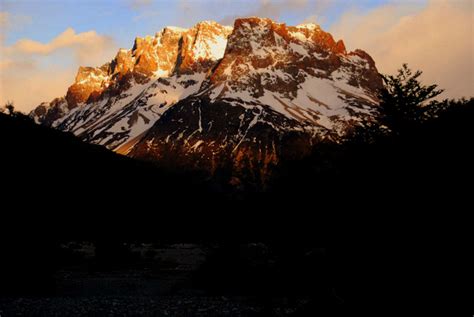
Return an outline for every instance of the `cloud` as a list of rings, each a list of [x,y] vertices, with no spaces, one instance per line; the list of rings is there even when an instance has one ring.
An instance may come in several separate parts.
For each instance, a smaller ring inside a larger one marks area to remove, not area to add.
[[[111,37],[98,34],[94,31],[77,33],[71,28],[70,27],[49,42],[44,43],[29,39],[21,39],[10,46],[0,45],[0,105],[9,100],[14,101],[18,110],[29,111],[41,102],[65,95],[68,86],[72,84],[78,66],[99,66],[112,59],[118,49]]]
[[[4,105],[8,101],[13,101],[16,109],[27,113],[44,101],[50,101],[57,97],[64,96],[69,85],[71,85],[75,75],[76,70],[71,68],[53,67],[43,68],[33,67],[26,65],[15,65],[15,67],[10,67],[8,72],[4,73],[0,76],[0,105]]]
[[[110,37],[97,34],[95,31],[91,31],[80,33],[76,33],[73,28],[68,28],[48,43],[43,43],[29,39],[21,39],[11,46],[4,49],[6,55],[14,55],[21,54],[25,56],[32,55],[50,55],[62,49],[68,49],[72,51],[79,63],[85,63],[94,64],[104,60],[104,53],[109,53],[110,49],[115,47],[113,40]]]
[[[60,48],[76,45],[88,45],[92,43],[95,44],[98,40],[100,43],[103,39],[95,33],[97,32],[92,31],[76,34],[72,28],[69,28],[52,40],[51,42],[44,44],[40,42],[28,39],[20,39],[12,48],[12,49],[22,53],[42,54],[47,55]]]
[[[3,71],[7,71],[11,69],[24,69],[36,67],[36,63],[32,60],[21,60],[7,59],[4,59],[0,60],[0,70]]]
[[[440,0],[431,0],[424,8],[417,5],[388,5],[380,7],[365,14],[354,11],[345,13],[337,23],[331,27],[331,32],[338,38],[344,39],[347,47],[351,49],[360,48],[366,50],[375,60],[380,72],[393,74],[405,61],[413,69],[421,69],[424,73],[422,79],[427,84],[436,83],[447,91],[441,97],[447,98],[470,97],[474,92],[474,45],[473,30],[474,12],[471,0],[446,1]]]

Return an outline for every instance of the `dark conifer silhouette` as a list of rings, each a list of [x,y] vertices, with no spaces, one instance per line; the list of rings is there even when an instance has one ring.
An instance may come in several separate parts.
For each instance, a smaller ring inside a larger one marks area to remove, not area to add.
[[[435,102],[426,103],[431,99],[443,93],[443,89],[437,89],[437,84],[423,85],[418,79],[422,75],[422,71],[418,70],[414,73],[409,69],[407,64],[403,64],[396,76],[390,75],[382,75],[384,86],[380,93],[382,118],[382,123],[386,125],[392,132],[399,133],[405,129],[432,117],[437,112],[439,103]]]

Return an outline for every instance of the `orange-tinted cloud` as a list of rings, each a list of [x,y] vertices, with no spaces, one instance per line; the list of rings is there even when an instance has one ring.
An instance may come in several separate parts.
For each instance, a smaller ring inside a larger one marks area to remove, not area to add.
[[[375,60],[380,72],[393,74],[405,61],[413,69],[419,69],[424,71],[422,79],[427,84],[436,83],[447,90],[440,97],[469,97],[474,95],[474,38],[473,27],[474,15],[473,4],[471,0],[446,1],[438,0],[431,0],[425,8],[407,5],[396,6],[389,5],[378,8],[366,14],[362,14],[355,12],[348,12],[332,27],[331,32],[338,38],[344,39],[346,46],[350,49],[360,48],[366,50]]]
[[[64,48],[71,49],[80,63],[87,63],[94,64],[103,60],[103,53],[114,46],[113,40],[109,37],[97,34],[95,31],[91,31],[80,33],[76,33],[73,28],[69,28],[47,43],[43,43],[29,39],[20,39],[12,46],[4,48],[6,55],[20,54],[29,55],[49,55]]]
[[[35,67],[31,68],[26,65],[15,65],[15,67],[11,67],[9,71],[4,75],[3,70],[0,80],[0,95],[1,105],[3,105],[8,101],[13,101],[16,109],[24,112],[28,112],[44,101],[50,101],[57,97],[64,96],[68,87],[74,79],[75,74],[75,70],[67,68],[56,67],[50,68],[39,68]]]
[[[17,109],[28,112],[41,102],[65,95],[68,86],[72,85],[78,66],[98,66],[110,60],[116,52],[117,48],[113,40],[109,37],[98,34],[94,31],[76,33],[72,28],[68,28],[49,42],[43,43],[29,39],[21,39],[10,46],[0,45],[0,105],[9,100],[14,102]]]

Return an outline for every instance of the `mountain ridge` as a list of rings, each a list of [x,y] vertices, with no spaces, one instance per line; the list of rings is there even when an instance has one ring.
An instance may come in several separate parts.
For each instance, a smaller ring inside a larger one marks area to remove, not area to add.
[[[74,133],[86,142],[103,145],[119,153],[142,159],[161,160],[175,156],[174,164],[213,171],[225,165],[232,170],[258,169],[269,170],[277,164],[288,146],[284,140],[290,139],[301,145],[294,150],[293,156],[304,156],[314,144],[323,140],[338,142],[364,121],[377,119],[378,91],[382,86],[382,81],[372,58],[362,50],[347,53],[343,40],[335,41],[331,35],[313,23],[291,26],[268,19],[252,17],[236,19],[233,27],[224,26],[212,21],[203,21],[188,29],[166,27],[152,37],[136,38],[131,50],[120,49],[113,61],[97,68],[80,67],[75,82],[68,90],[66,96],[38,106],[30,115],[36,122]],[[212,131],[219,126],[220,131]]]

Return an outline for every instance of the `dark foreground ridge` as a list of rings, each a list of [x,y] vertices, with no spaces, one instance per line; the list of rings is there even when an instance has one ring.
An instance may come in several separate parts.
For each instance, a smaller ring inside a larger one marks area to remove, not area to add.
[[[57,247],[69,241],[94,241],[108,251],[124,242],[139,241],[192,242],[199,245],[215,243],[207,262],[186,281],[199,286],[204,302],[229,291],[234,297],[238,290],[257,290],[258,301],[254,313],[263,315],[267,291],[286,279],[295,283],[291,289],[304,289],[305,276],[295,277],[297,272],[313,272],[311,291],[296,298],[296,305],[309,296],[311,304],[329,296],[330,300],[322,300],[327,306],[315,305],[322,316],[348,316],[356,312],[377,315],[393,312],[421,314],[446,308],[448,313],[463,304],[452,305],[450,299],[461,302],[464,298],[457,283],[466,280],[462,268],[471,249],[464,225],[470,204],[473,154],[472,150],[474,109],[471,101],[448,111],[439,118],[398,137],[389,137],[373,144],[352,143],[322,146],[305,160],[285,162],[266,192],[243,192],[220,185],[218,179],[206,179],[197,171],[170,171],[153,164],[122,157],[100,147],[83,143],[71,135],[36,125],[21,115],[11,116],[0,114],[0,157],[2,193],[2,261],[0,310],[6,312],[33,305],[44,308],[42,315],[55,315],[51,310],[79,306],[88,301],[100,301],[102,307],[129,305],[127,299],[113,297],[63,298],[51,282],[61,269]],[[111,271],[117,251],[105,256],[105,270]],[[151,299],[125,294],[135,306]],[[314,254],[320,267],[299,257],[306,254]],[[147,307],[157,307],[177,298],[165,297]],[[44,296],[58,301],[52,306],[43,302]],[[126,275],[131,271],[129,266],[116,268]],[[164,315],[163,310],[157,308],[148,315]],[[245,262],[234,254],[249,254]],[[247,247],[250,243],[259,242],[259,248]],[[251,303],[247,292],[243,306]],[[166,296],[186,296],[175,292]],[[136,259],[126,264],[142,263]],[[80,315],[72,308],[70,315]],[[284,307],[284,301],[273,307]],[[321,276],[330,280],[316,281]],[[161,260],[159,271],[165,266]],[[191,301],[198,301],[193,293]],[[198,281],[207,281],[203,287]]]

